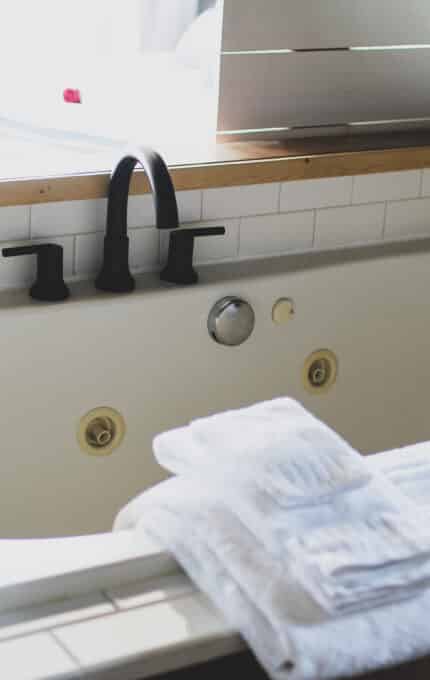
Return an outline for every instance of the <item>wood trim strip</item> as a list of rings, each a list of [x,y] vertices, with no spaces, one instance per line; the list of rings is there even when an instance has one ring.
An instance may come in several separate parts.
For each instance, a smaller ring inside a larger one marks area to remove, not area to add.
[[[337,150],[333,152],[322,152],[322,142],[314,141],[314,153],[309,152],[312,148],[312,140],[307,140],[307,153],[300,155],[286,155],[292,149],[297,153],[300,145],[287,143],[274,145],[251,143],[222,145],[218,153],[219,158],[213,162],[170,167],[176,190],[187,190],[277,182],[316,178],[398,171],[430,167],[430,144],[399,148],[339,150],[340,139],[331,145]],[[20,205],[73,200],[94,199],[106,197],[109,181],[109,173],[98,173],[49,178],[0,181],[0,206]],[[131,194],[149,193],[150,189],[143,171],[137,171],[132,179]],[[330,141],[325,140],[325,147],[330,149]],[[358,145],[355,141],[348,143]]]

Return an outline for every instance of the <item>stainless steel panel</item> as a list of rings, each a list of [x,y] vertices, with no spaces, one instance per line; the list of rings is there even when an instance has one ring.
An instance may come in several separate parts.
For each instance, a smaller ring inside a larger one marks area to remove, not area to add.
[[[404,50],[399,49],[391,51],[344,51],[268,54],[223,55],[221,63],[220,98],[218,127],[219,131],[279,127],[329,125],[341,125],[345,123],[430,117],[430,90],[427,85],[430,66],[430,49]]]
[[[224,0],[223,50],[311,49],[355,46],[428,44],[430,40],[430,4],[425,0],[340,0]]]

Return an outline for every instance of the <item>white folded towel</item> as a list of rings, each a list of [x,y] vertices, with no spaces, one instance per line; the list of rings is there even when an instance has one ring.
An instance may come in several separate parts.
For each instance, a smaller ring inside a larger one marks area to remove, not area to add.
[[[183,463],[185,451],[191,452],[182,478],[173,479],[141,496],[119,515],[115,527],[124,527],[130,514],[171,552],[195,581],[224,612],[231,624],[237,626],[272,676],[312,680],[348,675],[413,658],[430,650],[430,636],[421,630],[430,600],[428,589],[430,541],[426,531],[419,531],[410,514],[417,507],[382,474],[373,475],[369,463],[337,435],[291,400],[283,399],[192,423],[190,427],[161,435],[155,448],[160,462],[170,456]],[[414,542],[407,534],[415,531]]]
[[[216,473],[217,463],[240,457],[239,466],[243,461],[243,456],[250,457],[264,453],[270,441],[267,437],[267,431],[270,427],[270,419],[277,418],[280,413],[296,425],[304,418],[304,430],[308,432],[310,422],[321,437],[323,431],[329,445],[333,442],[334,446],[350,446],[325,425],[314,418],[310,421],[311,415],[295,400],[281,398],[255,405],[239,411],[232,411],[193,421],[189,427],[169,431],[156,437],[154,441],[154,453],[159,463],[169,471],[175,474],[192,474],[199,471],[201,465],[214,464],[211,474]],[[403,493],[413,499],[415,503],[426,504],[430,489],[430,441],[366,457],[366,462],[370,465],[373,472],[381,472],[402,489]],[[243,434],[244,428],[249,428],[249,420],[258,415],[260,424],[252,426],[256,438],[252,440],[248,429],[245,438]],[[232,420],[237,423],[236,417],[241,417],[241,426],[238,437],[233,439],[230,435]],[[294,443],[288,439],[286,449],[294,456]],[[269,433],[277,442],[284,435]],[[266,419],[267,428],[263,427]]]
[[[365,461],[371,471],[387,477],[400,492],[416,504],[423,505],[430,505],[430,441],[397,449],[367,456]],[[131,500],[117,515],[114,525],[114,530],[125,530],[134,528],[141,518],[142,514],[142,503],[146,501],[147,495],[152,493],[152,488]]]
[[[266,669],[282,667],[285,655],[279,644],[279,639],[271,623],[246,595],[241,585],[233,579],[215,552],[208,544],[200,522],[196,522],[192,510],[195,502],[202,509],[207,499],[207,493],[201,496],[188,486],[186,480],[173,479],[162,483],[150,491],[150,499],[146,493],[141,499],[142,517],[135,524],[137,538],[140,528],[144,530],[144,539],[148,534],[172,554],[198,587],[211,598],[231,625],[241,633]],[[178,498],[185,506],[177,511],[176,502]],[[185,510],[191,501],[190,514]],[[173,510],[172,501],[176,506]]]
[[[425,442],[377,454],[368,457],[367,460],[372,470],[388,477],[402,492],[413,500],[415,504],[424,505],[430,503],[430,442]]]
[[[326,613],[332,616],[359,611],[369,607],[411,597],[430,585],[430,530],[426,523],[415,513],[409,516],[401,514],[383,515],[323,529],[317,529],[288,540],[285,546],[284,558],[292,578]]]
[[[255,465],[260,470],[267,469],[273,493],[278,493],[290,506],[318,502],[323,497],[361,484],[369,480],[369,472],[356,451],[336,433],[304,409],[302,405],[289,398],[280,398],[272,401],[263,402],[250,407],[195,420],[187,427],[169,431],[155,437],[153,445],[156,460],[168,470],[177,474],[201,474],[202,468],[209,474],[236,479],[245,475],[248,470],[251,476]]]
[[[412,503],[385,478],[372,476],[365,459],[344,440],[295,401],[287,397],[240,410],[223,413],[193,422],[190,427],[165,433],[154,440],[154,449],[159,461],[176,457],[187,461],[186,475],[195,477],[201,485],[217,485],[222,491],[222,497],[271,552],[277,553],[282,542],[288,536],[301,534],[316,526],[334,526],[341,520],[366,518],[370,512],[375,515],[407,508]],[[193,452],[190,458],[183,458],[189,444],[200,453]]]
[[[332,617],[310,596],[295,587],[287,566],[269,553],[255,537],[224,504],[189,480],[178,478],[163,483],[149,493],[141,506],[142,517],[138,525],[171,551],[197,585],[210,596],[232,626],[239,630],[271,677],[277,680],[323,680],[362,673],[378,667],[397,664],[425,655],[430,650],[430,637],[425,624],[430,604],[430,590],[419,591],[416,597],[368,609],[355,614]]]

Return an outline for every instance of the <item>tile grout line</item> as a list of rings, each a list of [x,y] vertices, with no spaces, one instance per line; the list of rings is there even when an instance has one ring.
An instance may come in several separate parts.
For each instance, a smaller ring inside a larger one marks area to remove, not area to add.
[[[115,612],[119,612],[122,610],[118,606],[114,598],[112,598],[107,590],[102,590],[101,593],[106,600],[114,607]]]
[[[313,251],[315,249],[316,237],[317,217],[317,209],[314,209],[313,212],[313,226],[312,243],[311,247]]]
[[[204,190],[200,190],[200,221],[204,220],[203,219],[203,212],[204,194]]]
[[[104,591],[100,591],[106,601],[103,604],[110,604],[114,606],[114,611],[109,611],[101,613],[94,613],[90,615],[75,619],[75,620],[66,622],[37,627],[31,630],[21,633],[18,632],[4,637],[0,637],[0,645],[7,642],[31,637],[40,633],[51,633],[57,630],[84,623],[91,622],[121,613],[122,610],[117,607],[105,594]],[[6,629],[10,626],[6,625],[0,628],[0,633],[2,629]],[[21,624],[11,624],[12,627]]]
[[[53,640],[66,654],[72,662],[76,665],[78,670],[81,671],[85,669],[79,660],[71,650],[60,640],[56,634],[55,629],[47,629],[46,633],[47,632]]]
[[[40,632],[48,632],[56,636],[58,631],[76,626],[101,620],[111,619],[119,616],[123,616],[130,612],[134,612],[140,610],[147,610],[152,607],[158,608],[167,603],[188,598],[202,593],[196,586],[188,591],[181,592],[159,600],[122,609],[115,604],[114,611],[98,614],[78,620],[72,622],[62,623],[19,636],[14,636],[19,638],[28,637]],[[100,591],[105,596],[107,591]],[[113,603],[111,598],[106,599]]]
[[[419,196],[420,197],[422,198],[425,195],[423,194],[424,188],[424,169],[421,169],[420,177]]]
[[[194,586],[190,586],[189,590],[185,590],[176,594],[143,604],[139,604],[128,606],[124,608],[120,608],[113,599],[109,597],[105,590],[101,592],[110,600],[115,607],[115,612],[111,612],[100,616],[99,618],[115,616],[117,614],[125,614],[132,611],[142,610],[146,610],[147,608],[172,602],[188,597],[192,595],[197,595],[201,593],[198,587]],[[70,624],[60,624],[59,628],[67,627],[69,625],[75,625],[75,623]],[[77,624],[82,623],[77,620]]]
[[[272,210],[268,212],[250,213],[245,215],[241,213],[233,215],[225,215],[206,218],[199,221],[202,223],[215,222],[221,220],[237,220],[242,218],[265,217],[275,216],[279,214],[276,210]],[[293,212],[302,212],[306,209],[299,209],[301,210],[290,211]],[[185,224],[195,224],[198,222],[187,222]]]
[[[414,201],[420,199],[420,196],[414,195],[415,196],[410,196],[399,198],[391,198],[389,197],[384,199],[384,198],[375,199],[370,201],[363,201],[351,204],[351,206],[346,207],[363,207],[367,205],[373,205],[382,203],[387,201],[394,202]],[[343,207],[341,206],[333,206],[333,208],[338,207]]]
[[[29,232],[29,238],[31,241],[32,237],[32,226],[33,208],[35,206],[31,205],[29,207],[29,226],[28,224]]]
[[[356,176],[352,176],[351,186],[350,199],[349,205],[351,205],[351,207],[354,203],[353,202],[354,192],[355,186]]]
[[[32,235],[31,238],[32,240],[41,239],[62,238],[94,236],[98,235],[103,236],[105,232],[103,228],[90,231],[81,231],[65,233],[61,232],[56,234],[51,233],[51,234],[36,236]],[[152,230],[156,230],[156,225],[144,225],[146,226],[133,227],[129,227],[128,232],[136,232]],[[12,242],[14,239],[0,239],[0,242]],[[197,224],[201,222],[201,220],[198,220],[191,222],[185,224]],[[28,238],[26,239],[17,239],[20,240],[29,240]]]
[[[73,261],[72,272],[73,270],[73,275],[74,277],[77,273],[77,237],[76,234],[73,238],[73,256],[72,254]]]
[[[388,206],[388,201],[386,201],[384,205],[384,213],[383,220],[382,235],[381,237],[383,242],[386,238],[387,216]]]
[[[416,202],[424,200],[429,200],[430,202],[430,197],[416,195],[418,196],[399,198],[396,199],[390,198],[385,199],[385,202],[394,203]]]

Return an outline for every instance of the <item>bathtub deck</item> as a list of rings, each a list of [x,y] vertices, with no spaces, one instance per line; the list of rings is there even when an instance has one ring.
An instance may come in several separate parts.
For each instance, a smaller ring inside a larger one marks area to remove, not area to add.
[[[26,678],[80,678],[117,678],[133,680],[154,676],[244,651],[246,647],[238,635],[232,630],[203,594],[199,592],[185,575],[178,572],[92,594],[13,611],[0,615],[0,667],[7,670],[7,680],[22,680]]]

